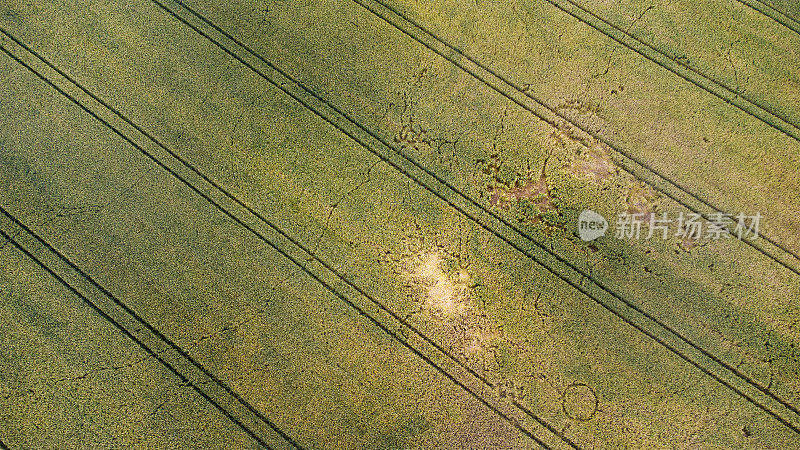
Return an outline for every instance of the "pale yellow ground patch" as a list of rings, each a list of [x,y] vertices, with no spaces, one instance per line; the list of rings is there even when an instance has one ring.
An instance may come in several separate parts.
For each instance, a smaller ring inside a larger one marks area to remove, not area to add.
[[[609,149],[605,146],[600,144],[595,144],[592,148],[585,152],[573,162],[570,169],[573,174],[587,177],[592,181],[598,183],[609,178],[619,170],[611,158]]]
[[[424,308],[434,315],[440,315],[444,318],[451,318],[462,314],[467,310],[468,288],[469,275],[463,271],[453,275],[448,275],[442,268],[442,257],[436,253],[420,254],[415,260],[415,265],[411,271],[411,278],[426,292]]]
[[[478,357],[491,347],[497,345],[498,340],[502,338],[502,333],[488,316],[470,303],[471,283],[472,279],[467,270],[461,269],[449,274],[444,267],[445,262],[439,253],[422,251],[407,260],[405,270],[412,284],[417,287],[422,298],[422,314],[437,321],[443,333],[444,345],[469,358]]]

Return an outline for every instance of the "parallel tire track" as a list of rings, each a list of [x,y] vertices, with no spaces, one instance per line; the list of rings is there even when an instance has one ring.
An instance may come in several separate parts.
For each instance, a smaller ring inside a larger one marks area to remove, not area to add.
[[[675,181],[624,149],[614,140],[584,127],[544,101],[535,97],[521,86],[485,65],[472,56],[433,33],[420,24],[387,4],[382,0],[352,0],[401,32],[456,66],[483,84],[524,109],[552,127],[562,129],[561,123],[567,123],[581,133],[580,137],[585,145],[590,146],[592,140],[606,145],[620,157],[618,163],[621,168],[668,198],[690,211],[708,219],[713,212],[726,212],[710,200]],[[761,232],[759,241],[745,240],[740,241],[800,277],[800,256]],[[727,230],[731,232],[733,225],[729,225]]]
[[[179,379],[181,384],[188,386],[217,409],[227,418],[263,447],[268,448],[290,448],[285,444],[292,444],[292,448],[300,448],[271,422],[254,416],[249,411],[250,406],[234,392],[178,346],[158,331],[85,273],[67,258],[0,206],[0,212],[4,218],[0,227],[0,236],[9,242],[116,328]],[[12,237],[22,235],[24,239]],[[268,425],[270,429],[265,429],[264,424]]]
[[[141,153],[201,197],[218,210],[297,266],[305,273],[342,301],[463,390],[480,403],[542,447],[547,448],[552,447],[523,425],[522,420],[498,402],[488,400],[480,394],[486,387],[495,388],[490,381],[476,372],[349,280],[303,245],[245,203],[219,185],[114,108],[89,91],[68,75],[39,54],[0,27],[1,33],[32,55],[88,98],[85,103],[96,103],[95,109],[106,111],[117,119],[106,119],[72,95],[0,45],[1,49],[60,93],[130,144]],[[511,406],[537,423],[537,433],[550,433],[571,448],[580,448],[559,431],[516,400],[511,400]],[[139,135],[155,146],[155,151],[148,151],[127,134]],[[410,338],[400,335],[402,329],[411,331]],[[314,262],[317,267],[306,265],[302,261]],[[110,120],[121,122],[119,127],[112,124]],[[127,133],[120,130],[124,127],[129,129]]]
[[[13,231],[7,232],[0,227],[0,234],[73,292],[146,351],[197,392],[263,446],[270,448],[301,448],[298,444],[226,384],[122,301],[97,282],[69,259],[58,251],[10,213],[1,205],[0,211]],[[23,60],[6,48],[6,43],[1,43],[0,50],[101,122],[99,117]],[[35,239],[32,244],[22,245],[11,236],[25,234]],[[0,33],[13,39],[4,29],[0,28]],[[94,297],[94,302],[86,296]]]
[[[725,84],[714,79],[689,65],[682,63],[653,46],[639,39],[620,27],[606,20],[571,0],[543,0],[591,27],[620,44],[686,81],[715,96],[726,103],[765,123],[774,129],[800,142],[800,126],[784,115],[767,106],[760,104]]]
[[[745,5],[768,17],[778,23],[782,25],[795,33],[800,34],[800,23],[794,18],[786,14],[766,3],[758,0],[736,0],[736,1]]]
[[[399,149],[359,124],[342,111],[179,0],[150,0],[155,4],[217,46],[223,51],[293,98],[369,151],[452,207],[479,226],[503,241],[630,325],[653,339],[686,361],[767,413],[796,433],[800,434],[800,428],[796,423],[800,410],[736,368],[723,361],[620,295],[525,233],[483,205],[461,192]],[[237,51],[233,51],[220,42],[226,42]],[[556,269],[552,266],[566,266],[568,270]],[[581,286],[582,281],[588,281],[589,287]],[[532,244],[539,256],[530,250]]]

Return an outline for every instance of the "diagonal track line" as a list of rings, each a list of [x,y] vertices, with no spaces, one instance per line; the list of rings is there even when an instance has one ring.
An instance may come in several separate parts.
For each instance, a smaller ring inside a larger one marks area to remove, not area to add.
[[[595,29],[606,36],[686,81],[713,95],[728,104],[763,122],[774,129],[800,142],[800,127],[789,118],[766,105],[760,104],[746,96],[742,93],[706,75],[700,71],[671,57],[652,45],[641,40],[614,24],[595,14],[588,9],[571,0],[542,0]]]
[[[79,84],[72,78],[0,27],[1,32],[100,105],[100,109],[106,109],[137,133],[158,147],[162,154],[157,156],[150,152],[105,119],[27,64],[11,54],[0,44],[1,49],[56,90],[119,136],[160,167],[216,208],[294,264],[322,286],[406,348],[482,404],[542,447],[552,448],[523,425],[519,419],[479,394],[486,387],[494,388],[493,384],[444,349],[403,319],[342,275],[331,266],[256,211],[220,186],[140,127]],[[536,422],[542,430],[553,434],[571,448],[580,448],[551,425],[515,400],[510,400],[513,406]],[[363,297],[370,303],[357,304],[341,291],[354,292],[350,297]],[[401,336],[395,329],[407,329],[413,333],[414,340]],[[306,265],[301,261],[312,261],[321,266],[324,270]],[[259,231],[259,225],[267,225],[269,230]],[[413,345],[426,346],[425,353]],[[166,164],[162,160],[168,160],[179,168]],[[196,185],[203,185],[209,193],[203,191]],[[272,238],[266,236],[265,232],[271,232]],[[369,311],[369,304],[374,306],[373,311]],[[229,203],[227,208],[221,203]]]
[[[300,448],[271,422],[266,422],[270,429],[265,431],[260,419],[248,416],[243,410],[246,406],[245,402],[182,349],[158,331],[85,273],[0,205],[0,213],[3,217],[0,227],[0,236],[10,243],[63,285],[124,335],[133,341],[151,357],[155,359],[179,379],[181,384],[190,387],[264,448],[288,448],[285,444],[292,444],[292,448]],[[14,235],[24,237],[27,242],[23,244],[20,238]]]
[[[274,435],[280,436],[281,440],[295,448],[300,448],[293,440],[225,383],[214,375],[200,363],[115,296],[98,283],[70,260],[56,250],[1,206],[0,212],[18,228],[34,237],[38,243],[56,256],[73,271],[89,283],[90,287],[111,302],[105,309],[110,310],[119,310],[116,315],[122,315],[123,319],[112,320],[112,324],[134,340],[147,351],[151,347],[162,348],[161,352],[173,352],[175,361],[166,366],[196,390],[222,412],[262,445],[272,447],[266,443],[271,441],[276,447]],[[40,78],[63,95],[71,100],[95,118],[102,121],[96,114],[75,101],[72,97],[11,52],[0,43],[0,50]],[[227,410],[222,408],[209,394],[198,390],[196,386],[209,386],[216,399],[228,402]],[[42,267],[74,291],[74,288],[61,277],[46,266]],[[32,256],[28,250],[19,247],[9,235],[3,232],[4,236],[41,265],[40,260]],[[267,426],[271,431],[261,430],[258,434],[250,428],[261,429],[259,422]],[[76,291],[79,296],[96,309],[95,303],[91,302],[81,293]],[[119,327],[119,322],[134,322],[123,329]],[[113,314],[100,310],[104,318],[110,318]],[[172,365],[180,365],[182,372],[176,372]],[[239,416],[234,416],[228,409],[236,411]],[[0,32],[9,35],[0,28]],[[286,445],[277,445],[279,449]],[[193,381],[190,376],[199,381]],[[144,340],[150,343],[143,344]]]
[[[475,58],[441,38],[412,19],[388,5],[382,0],[352,0],[382,20],[467,73],[480,82],[556,129],[563,129],[562,123],[568,123],[580,134],[579,138],[585,145],[591,146],[592,139],[605,145],[615,152],[620,158],[618,162],[621,168],[668,198],[690,211],[708,219],[713,212],[725,212],[721,208],[708,199],[666,176],[643,160],[624,150],[620,144],[609,138],[588,129],[544,101],[535,97],[518,84],[512,81],[480,62]],[[800,277],[800,256],[768,236],[761,234],[758,241],[744,240],[740,241]],[[731,232],[732,224],[727,228]]]
[[[745,5],[768,17],[778,23],[782,25],[795,33],[800,34],[800,23],[794,18],[786,14],[766,3],[758,0],[736,0],[736,1]]]
[[[471,220],[591,299],[627,323],[656,341],[686,361],[767,413],[796,433],[800,434],[800,427],[785,417],[797,418],[800,413],[796,407],[737,369],[720,359],[609,288],[523,232],[517,227],[461,192],[404,153],[359,124],[332,104],[315,93],[179,0],[150,0],[155,4],[217,46],[223,51],[286,93],[333,126]],[[587,289],[572,279],[577,274],[581,282],[588,281],[590,285]],[[225,42],[237,49],[238,54],[220,42]],[[558,270],[552,266],[567,266],[569,270]],[[190,13],[189,19],[177,11]],[[535,246],[537,255],[528,249]],[[172,10],[164,3],[174,5]]]

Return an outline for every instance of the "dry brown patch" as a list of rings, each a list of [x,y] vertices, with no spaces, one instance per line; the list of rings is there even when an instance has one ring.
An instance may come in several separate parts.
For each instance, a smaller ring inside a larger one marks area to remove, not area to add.
[[[650,207],[648,203],[644,201],[640,201],[636,200],[628,203],[628,207],[627,211],[629,215],[634,215],[640,220],[645,222],[650,221],[654,214]]]
[[[570,171],[576,175],[586,177],[595,182],[600,182],[609,178],[619,170],[611,158],[610,153],[607,148],[601,145],[595,145],[576,159],[570,166]]]
[[[630,190],[627,200],[627,212],[632,215],[636,214],[638,219],[644,221],[648,221],[654,217],[653,202],[656,197],[655,192],[648,186],[638,185],[634,185]]]
[[[555,205],[545,178],[542,174],[538,181],[528,180],[515,184],[513,187],[493,186],[486,187],[490,194],[490,205],[494,206],[507,210],[522,200],[527,200],[537,207],[540,213],[556,209]],[[541,213],[532,217],[527,217],[531,222],[536,223],[541,222]]]

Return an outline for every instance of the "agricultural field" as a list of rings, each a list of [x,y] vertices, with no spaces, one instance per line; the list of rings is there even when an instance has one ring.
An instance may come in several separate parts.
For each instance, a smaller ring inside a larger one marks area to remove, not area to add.
[[[707,448],[800,448],[800,8],[790,0],[513,0],[507,1],[285,0],[0,0],[0,221],[0,448],[276,448],[328,449]]]

